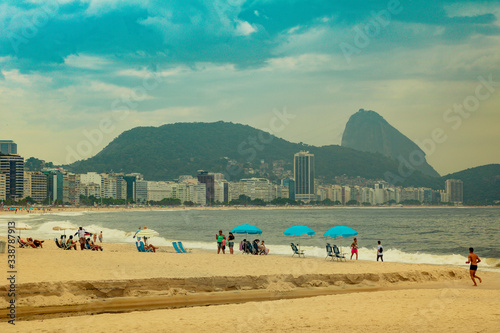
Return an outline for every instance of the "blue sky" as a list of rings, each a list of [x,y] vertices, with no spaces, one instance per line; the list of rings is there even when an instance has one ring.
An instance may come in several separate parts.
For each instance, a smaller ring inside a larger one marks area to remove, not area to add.
[[[295,116],[277,135],[291,141],[317,145],[338,144],[349,116],[361,108],[375,110],[399,130],[422,146],[436,129],[442,129],[447,137],[428,151],[428,161],[442,174],[488,163],[499,163],[500,86],[478,88],[480,76],[500,83],[500,1],[313,1],[309,0],[211,1],[57,0],[41,1],[0,1],[0,138],[16,140],[21,154],[66,164],[76,150],[79,157],[88,158],[98,152],[124,130],[139,126],[157,126],[165,123],[220,120],[238,122],[266,130],[278,109]],[[477,89],[488,93],[472,111],[463,112],[453,111],[454,105],[473,101]]]

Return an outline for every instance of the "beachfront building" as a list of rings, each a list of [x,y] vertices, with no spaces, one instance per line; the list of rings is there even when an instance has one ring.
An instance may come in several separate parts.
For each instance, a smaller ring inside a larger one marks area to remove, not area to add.
[[[2,173],[0,173],[0,201],[2,201],[6,199],[6,174]]]
[[[148,182],[144,180],[136,180],[136,202],[142,203],[146,202],[148,197],[147,192],[147,186]]]
[[[63,169],[59,168],[46,168],[42,170],[42,173],[46,175],[47,179],[47,196],[52,204],[57,201],[62,203],[63,197]]]
[[[117,181],[115,177],[111,174],[107,173],[102,173],[101,175],[100,173],[101,179],[101,196],[102,198],[106,198],[117,199]]]
[[[160,201],[167,198],[172,198],[172,187],[175,183],[167,181],[147,181],[147,201]]]
[[[128,174],[124,176],[123,177],[123,178],[126,183],[126,198],[127,200],[131,200],[135,202],[137,200],[136,193],[136,183],[137,181],[142,179],[143,178],[141,174]]]
[[[288,187],[288,194],[290,199],[295,200],[295,182],[293,179],[289,178],[282,179],[281,184],[282,185]]]
[[[17,144],[15,143],[11,140],[0,140],[0,154],[13,155],[17,155]]]
[[[206,203],[209,205],[213,204],[215,199],[215,175],[202,170],[199,170],[197,177],[199,183],[202,183],[206,185]]]
[[[96,198],[101,198],[101,192],[102,194],[101,185],[102,179],[101,175],[95,172],[89,172],[85,174],[80,174],[80,194],[86,197],[94,196]]]
[[[78,205],[80,202],[80,175],[68,172],[63,173],[63,195],[62,200],[64,204]]]
[[[47,197],[47,179],[46,175],[39,171],[24,171],[24,197],[31,197],[34,201],[38,203],[42,203]]]
[[[207,192],[205,183],[200,183],[198,184],[189,184],[189,193],[190,201],[198,205],[204,206],[207,205],[206,196],[206,192]]]
[[[6,197],[16,201],[23,199],[24,187],[24,158],[18,155],[10,154],[6,154],[0,153],[0,173],[6,174]]]
[[[445,187],[447,199],[447,202],[455,203],[456,204],[461,204],[463,201],[463,182],[460,180],[452,179],[448,179],[445,183]]]
[[[301,200],[307,202],[315,199],[315,185],[314,183],[315,171],[314,154],[307,152],[302,151],[295,154],[294,157],[294,170],[295,192],[295,196],[296,200]]]
[[[80,194],[86,197],[90,197],[92,196],[96,198],[101,198],[101,187],[99,184],[91,183],[89,184],[85,184],[87,185],[80,184]]]

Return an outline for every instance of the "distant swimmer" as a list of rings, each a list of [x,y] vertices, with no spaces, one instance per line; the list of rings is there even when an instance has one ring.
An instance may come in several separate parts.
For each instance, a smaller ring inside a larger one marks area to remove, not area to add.
[[[467,260],[466,264],[470,264],[470,275],[472,280],[474,284],[474,286],[477,286],[475,279],[476,278],[478,279],[480,283],[482,283],[482,279],[478,276],[476,275],[477,267],[478,269],[477,264],[481,262],[480,258],[474,253],[474,249],[472,247],[468,249],[470,253],[468,257],[468,262]]]

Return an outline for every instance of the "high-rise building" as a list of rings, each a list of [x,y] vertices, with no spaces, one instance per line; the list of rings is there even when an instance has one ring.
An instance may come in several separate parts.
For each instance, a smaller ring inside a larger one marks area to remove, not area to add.
[[[288,193],[290,199],[295,200],[295,182],[294,180],[290,178],[285,178],[287,179],[282,179],[281,183],[283,184],[281,185],[288,187],[289,191],[289,195]]]
[[[135,202],[136,200],[136,181],[139,180],[137,176],[132,174],[128,174],[122,178],[126,181],[126,189],[127,193],[126,196],[127,200],[131,200]]]
[[[24,197],[31,197],[34,201],[38,203],[42,203],[47,197],[47,176],[39,171],[24,171]]]
[[[0,140],[0,153],[3,154],[17,155],[17,144],[16,144],[11,140]]]
[[[211,205],[214,203],[215,199],[215,178],[214,174],[210,174],[206,171],[200,170],[197,175],[199,184],[200,183],[205,184],[206,188],[206,203],[207,205]]]
[[[6,199],[6,176],[4,173],[0,173],[0,201],[2,201]]]
[[[23,197],[24,187],[24,158],[18,155],[8,154],[0,154],[0,173],[4,173],[6,176],[6,197],[15,200],[21,200],[24,196]]]
[[[295,154],[294,157],[294,169],[295,191],[295,196],[296,200],[308,201],[315,200],[315,185],[314,183],[315,171],[314,154],[307,152],[302,151]]]
[[[63,173],[63,203],[66,204],[78,205],[80,202],[80,175],[68,172]]]
[[[445,188],[448,202],[455,203],[462,203],[463,201],[463,183],[461,180],[449,179],[445,181]]]
[[[41,171],[47,176],[47,196],[52,203],[57,201],[61,203],[63,202],[63,169],[45,169]]]

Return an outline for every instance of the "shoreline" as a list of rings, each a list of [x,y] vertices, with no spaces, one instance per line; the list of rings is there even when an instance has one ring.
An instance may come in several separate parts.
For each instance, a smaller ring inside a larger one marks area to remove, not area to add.
[[[404,209],[443,209],[450,208],[459,209],[486,208],[500,209],[500,206],[236,206],[192,207],[183,206],[161,207],[135,207],[120,206],[116,207],[55,207],[45,208],[45,211],[41,208],[36,207],[29,211],[24,208],[18,209],[17,211],[5,210],[0,210],[0,216],[33,215],[45,215],[61,213],[84,212],[109,212],[164,211],[204,210],[294,210],[317,209]]]

